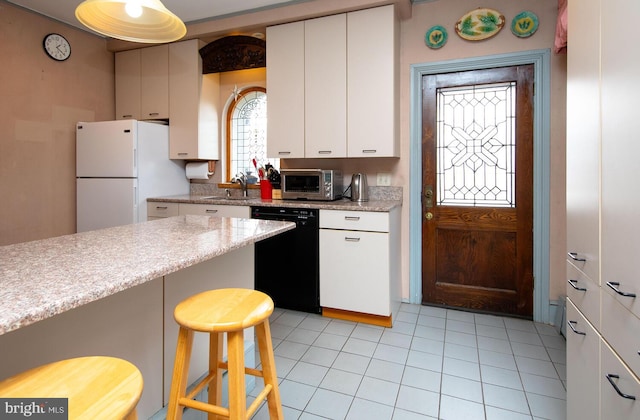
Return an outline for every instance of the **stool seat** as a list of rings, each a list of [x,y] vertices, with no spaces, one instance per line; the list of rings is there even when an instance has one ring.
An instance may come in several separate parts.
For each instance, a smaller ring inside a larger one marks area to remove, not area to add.
[[[130,362],[113,357],[91,356],[62,360],[28,370],[0,382],[0,398],[68,398],[68,419],[111,419],[118,418],[137,419],[135,409],[142,393],[143,379],[139,370]]]
[[[178,340],[167,413],[167,420],[181,419],[184,407],[188,407],[209,413],[208,419],[216,419],[222,417],[232,420],[248,420],[256,411],[266,398],[270,419],[283,419],[283,415],[270,333],[269,318],[274,309],[274,303],[268,295],[252,289],[229,288],[206,291],[187,298],[175,306],[174,317],[179,326]],[[197,383],[188,394],[186,389],[194,336],[194,332],[209,333],[209,370],[206,376]],[[262,370],[246,367],[244,359],[244,329],[254,327]],[[263,378],[264,387],[248,407],[246,399],[245,374]],[[224,369],[228,371],[228,408],[222,406],[222,378]],[[207,402],[195,401],[195,396],[207,386]],[[228,362],[223,361],[223,337],[226,333]]]
[[[274,304],[270,297],[264,293],[248,289],[231,288],[206,291],[187,298],[178,304],[174,311],[174,317],[178,324],[190,329],[201,332],[225,332],[242,330],[256,325],[262,322],[270,316],[274,309]]]

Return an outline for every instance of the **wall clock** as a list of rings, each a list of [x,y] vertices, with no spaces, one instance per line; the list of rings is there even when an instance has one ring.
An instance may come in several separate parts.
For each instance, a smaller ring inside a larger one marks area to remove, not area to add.
[[[44,37],[43,42],[43,47],[48,56],[53,59],[57,61],[63,61],[69,58],[71,53],[71,48],[69,43],[65,37],[59,34],[55,33],[50,33]]]

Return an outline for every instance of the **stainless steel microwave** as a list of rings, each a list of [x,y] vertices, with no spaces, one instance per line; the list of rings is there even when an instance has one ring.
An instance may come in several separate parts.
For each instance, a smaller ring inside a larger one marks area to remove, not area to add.
[[[343,191],[343,181],[342,172],[337,170],[309,169],[282,169],[280,173],[281,175],[281,181],[282,199],[299,200],[314,200],[329,201],[336,200],[342,197]]]

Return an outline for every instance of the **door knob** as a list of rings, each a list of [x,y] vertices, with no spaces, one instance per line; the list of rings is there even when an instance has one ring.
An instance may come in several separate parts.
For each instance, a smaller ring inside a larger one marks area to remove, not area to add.
[[[432,208],[433,206],[433,187],[430,185],[426,185],[424,188],[424,204],[425,208]]]
[[[429,212],[426,212],[425,216],[426,220],[432,220],[433,218],[433,213]]]

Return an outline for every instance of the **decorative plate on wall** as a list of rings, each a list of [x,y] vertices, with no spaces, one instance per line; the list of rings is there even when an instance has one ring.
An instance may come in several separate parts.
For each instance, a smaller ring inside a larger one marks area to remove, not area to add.
[[[495,10],[487,8],[478,8],[467,13],[461,17],[455,25],[456,32],[461,38],[472,41],[477,41],[486,39],[496,35],[503,27],[505,22],[504,16],[499,12]]]
[[[527,11],[523,11],[514,17],[511,24],[511,29],[512,33],[518,37],[525,38],[530,36],[537,31],[539,23],[538,18],[533,12]]]
[[[425,42],[428,47],[434,49],[439,49],[447,42],[448,36],[447,30],[443,27],[439,25],[435,25],[429,29],[426,33],[425,38]]]

